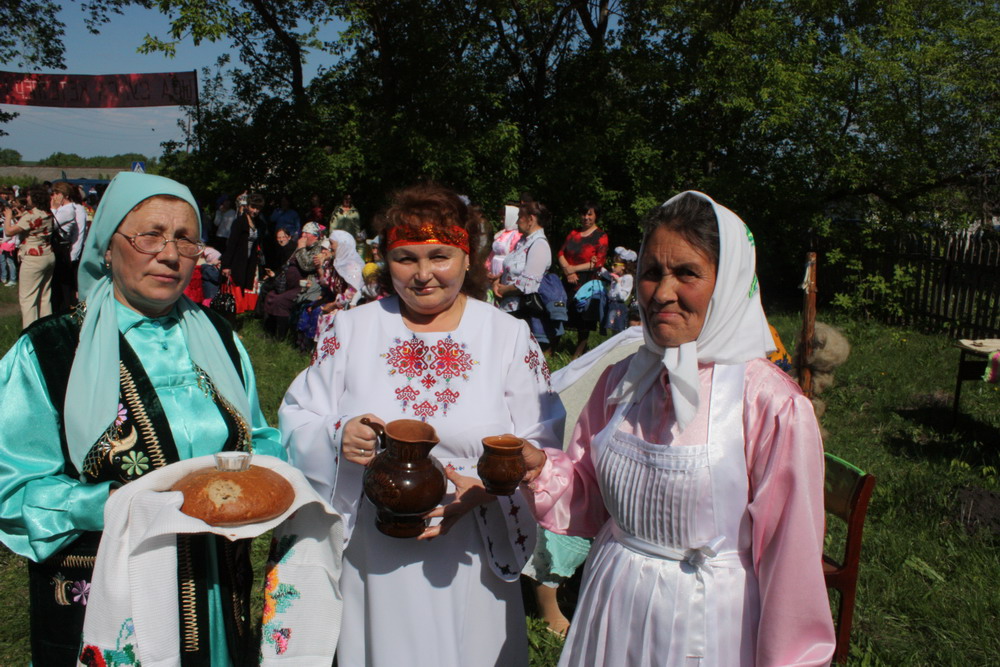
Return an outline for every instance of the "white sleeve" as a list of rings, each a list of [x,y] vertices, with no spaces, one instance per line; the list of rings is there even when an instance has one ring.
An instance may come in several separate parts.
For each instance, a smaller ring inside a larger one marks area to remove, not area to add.
[[[550,372],[543,353],[532,335],[526,323],[520,321],[513,356],[505,380],[505,399],[514,429],[514,434],[529,441],[533,446],[561,448],[565,421],[565,410],[558,395],[552,388]]]
[[[72,205],[64,205],[52,211],[55,222],[59,230],[60,237],[65,238],[69,238],[75,241],[77,236],[75,225],[76,218],[75,211]]]
[[[336,317],[332,327],[317,344],[312,363],[290,385],[279,409],[279,426],[290,463],[302,471],[311,484],[324,499],[332,503],[340,463],[339,456],[344,425],[350,416],[339,414],[338,403],[343,393],[349,329],[344,323],[345,318]]]
[[[534,241],[528,251],[524,271],[512,280],[511,284],[518,288],[523,294],[529,294],[537,292],[540,284],[545,273],[551,265],[551,251],[548,243],[544,238]]]
[[[85,240],[87,230],[86,223],[86,208],[79,204],[74,203],[73,208],[76,226],[76,237],[71,250],[71,260],[78,261],[81,256]]]
[[[632,275],[626,274],[620,277],[618,285],[619,292],[622,300],[627,301],[631,295],[634,283],[634,279]]]
[[[503,380],[505,402],[509,411],[513,433],[529,442],[529,446],[555,448],[561,447],[565,411],[557,394],[552,390],[549,371],[543,354],[525,322],[517,321],[517,332],[513,346],[504,351],[507,362],[507,371]],[[486,503],[473,513],[479,526],[489,566],[495,575],[503,581],[512,582],[517,581],[521,571],[534,550],[537,528],[530,514],[530,507],[520,488],[512,496],[497,496],[495,502]]]

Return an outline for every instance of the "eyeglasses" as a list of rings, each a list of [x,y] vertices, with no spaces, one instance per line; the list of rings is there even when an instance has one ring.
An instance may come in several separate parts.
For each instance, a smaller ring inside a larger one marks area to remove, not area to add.
[[[174,243],[179,255],[189,258],[195,258],[201,255],[206,247],[203,243],[192,241],[185,237],[170,239],[166,239],[164,235],[158,232],[145,232],[130,236],[117,231],[114,232],[126,238],[135,250],[144,254],[155,255],[163,251],[168,243]]]

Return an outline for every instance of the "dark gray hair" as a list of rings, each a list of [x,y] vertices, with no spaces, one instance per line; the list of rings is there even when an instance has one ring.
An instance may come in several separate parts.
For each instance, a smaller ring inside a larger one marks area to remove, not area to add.
[[[679,233],[686,241],[706,255],[718,269],[720,252],[720,241],[717,217],[710,201],[693,194],[684,194],[670,203],[656,207],[643,219],[643,245],[656,229],[662,228]]]

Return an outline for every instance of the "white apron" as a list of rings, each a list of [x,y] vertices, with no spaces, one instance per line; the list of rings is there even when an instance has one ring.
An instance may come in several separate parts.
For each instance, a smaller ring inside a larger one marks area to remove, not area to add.
[[[707,443],[687,446],[649,443],[618,428],[635,404],[620,404],[608,425],[592,439],[591,451],[605,504],[611,517],[597,537],[586,566],[581,595],[559,667],[609,665],[635,667],[752,665],[759,612],[759,594],[750,556],[751,532],[743,424],[744,364],[714,366]]]

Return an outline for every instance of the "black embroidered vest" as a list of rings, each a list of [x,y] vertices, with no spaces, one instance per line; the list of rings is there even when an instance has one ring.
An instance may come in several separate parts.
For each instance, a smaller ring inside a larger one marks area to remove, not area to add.
[[[210,540],[215,544],[225,627],[230,656],[234,665],[256,663],[257,652],[250,622],[250,594],[253,580],[249,539],[235,542],[212,535],[177,535],[180,652],[183,667],[211,667],[208,605]],[[112,482],[113,488],[125,484],[147,472],[180,460],[162,405],[135,352],[120,333],[120,402],[125,409],[86,455],[82,471],[78,471],[70,459],[64,431],[59,425],[65,475],[90,483]],[[75,665],[79,654],[86,601],[101,533],[85,532],[71,544],[42,563],[29,563],[32,656],[35,665]],[[61,416],[69,377],[79,336],[79,319],[73,314],[40,319],[24,332],[31,339],[53,406]],[[207,392],[213,397],[228,428],[228,437],[221,450],[248,450],[251,439],[248,426],[201,374]],[[240,356],[228,325],[219,316],[205,309],[221,338],[243,382]]]

